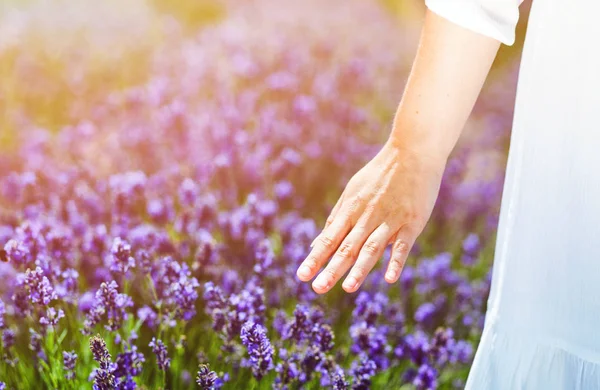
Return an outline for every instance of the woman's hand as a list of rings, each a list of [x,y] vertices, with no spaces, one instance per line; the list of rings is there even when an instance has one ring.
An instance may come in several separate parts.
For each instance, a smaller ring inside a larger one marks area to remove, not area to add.
[[[329,291],[349,269],[350,271],[342,286],[344,290],[350,293],[358,289],[383,253],[386,245],[393,244],[385,279],[390,284],[398,280],[411,247],[429,219],[437,197],[444,168],[446,162],[445,158],[431,158],[425,154],[407,149],[390,140],[370,162],[352,177],[326,222],[325,228],[311,245],[312,250],[297,271],[297,276],[303,281],[310,281],[331,256],[329,263],[312,284],[314,291],[320,294]]]

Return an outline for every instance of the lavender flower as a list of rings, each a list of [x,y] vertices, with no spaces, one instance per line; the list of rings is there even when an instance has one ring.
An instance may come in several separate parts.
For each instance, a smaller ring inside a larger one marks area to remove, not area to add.
[[[214,389],[215,383],[217,382],[218,378],[217,374],[213,371],[211,371],[208,364],[200,364],[199,367],[196,379],[196,383],[200,386],[201,389],[206,390],[210,390]]]
[[[2,333],[2,344],[4,349],[7,350],[11,348],[14,345],[16,336],[14,330],[10,329],[5,329]]]
[[[413,380],[412,383],[417,390],[431,390],[437,388],[437,384],[436,377],[437,379],[437,374],[436,370],[432,367],[427,365],[421,365],[418,370],[416,376]]]
[[[118,293],[117,289],[118,287],[114,280],[109,283],[102,283],[100,287],[96,293],[94,306],[90,310],[86,318],[84,331],[89,332],[91,328],[101,321],[105,317],[107,321],[106,329],[112,331],[118,330],[128,315],[126,309],[134,305],[130,297],[125,294]]]
[[[152,350],[156,357],[157,363],[159,369],[165,371],[169,368],[171,360],[168,356],[168,352],[166,347],[162,341],[155,338],[153,338],[149,345],[152,349]]]
[[[241,328],[241,337],[243,345],[247,348],[251,363],[254,376],[259,380],[269,371],[273,369],[273,355],[274,351],[272,346],[266,335],[266,330],[260,325],[252,322],[248,322]]]
[[[111,271],[121,274],[126,274],[128,270],[135,267],[135,260],[132,256],[131,245],[126,242],[119,237],[114,239],[111,250],[111,254],[109,262]]]
[[[66,370],[65,377],[67,380],[71,380],[75,378],[75,368],[78,356],[76,355],[74,351],[69,352],[63,351],[63,365],[65,372]]]
[[[39,303],[43,305],[48,305],[53,300],[57,298],[56,294],[49,281],[40,267],[37,267],[34,272],[27,268],[23,278],[18,281],[25,287],[29,295],[30,301],[33,303]]]
[[[5,326],[4,316],[6,312],[6,308],[4,303],[0,298],[0,329],[3,329]]]
[[[30,254],[29,249],[25,246],[23,242],[18,241],[14,239],[10,239],[4,246],[5,255],[8,260],[17,264],[24,264],[28,262]]]
[[[111,360],[111,356],[107,348],[105,341],[98,335],[91,337],[90,342],[90,348],[92,352],[93,359],[100,364],[101,368],[108,369]]]
[[[115,379],[111,368],[111,356],[107,348],[104,340],[98,336],[93,336],[90,340],[90,348],[92,352],[93,359],[100,364],[100,368],[95,370],[93,374],[93,390],[110,390],[115,389]]]
[[[43,339],[42,336],[30,328],[29,330],[30,334],[29,349],[34,352],[37,358],[42,360],[46,360],[46,356],[44,351],[43,350],[42,343]]]
[[[53,328],[57,325],[59,320],[65,316],[64,311],[61,309],[56,310],[55,308],[49,307],[46,311],[46,315],[40,318],[39,322],[47,328]]]
[[[113,373],[115,376],[115,378],[121,378],[131,376],[137,376],[141,374],[143,364],[145,361],[144,355],[138,352],[136,346],[132,346],[125,351],[125,352],[118,354],[115,363],[115,367]]]
[[[360,360],[356,360],[352,363],[352,367],[350,372],[353,378],[352,385],[352,390],[366,390],[370,388],[371,384],[371,377],[375,375],[376,371],[376,366],[375,362],[374,362],[364,355],[361,355]]]

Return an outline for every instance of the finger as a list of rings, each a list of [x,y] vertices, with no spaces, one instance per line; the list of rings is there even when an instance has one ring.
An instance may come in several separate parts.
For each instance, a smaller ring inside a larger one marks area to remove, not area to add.
[[[346,278],[342,286],[345,291],[350,293],[356,291],[364,281],[369,273],[383,253],[393,233],[392,229],[389,224],[383,223],[368,237],[361,249],[357,260],[349,274]]]
[[[391,249],[390,259],[384,279],[389,283],[395,283],[400,276],[406,262],[408,256],[416,238],[409,228],[406,226],[399,230],[392,245],[392,251]]]
[[[364,218],[365,222],[359,221],[352,230],[346,237],[327,266],[319,275],[313,283],[313,287],[314,291],[320,294],[324,293],[330,290],[352,266],[356,260],[361,248],[369,236],[377,226],[377,218],[373,218],[369,216]]]
[[[338,247],[343,239],[351,229],[351,219],[349,214],[345,215],[341,215],[324,231],[319,235],[317,240],[310,253],[297,270],[297,275],[300,280],[306,282],[313,278],[316,273],[331,256]]]
[[[323,230],[327,229],[335,219],[335,217],[343,201],[344,196],[343,192],[342,194],[334,206],[330,214],[326,220]],[[319,234],[312,242],[310,245],[311,249],[312,248],[319,237]]]

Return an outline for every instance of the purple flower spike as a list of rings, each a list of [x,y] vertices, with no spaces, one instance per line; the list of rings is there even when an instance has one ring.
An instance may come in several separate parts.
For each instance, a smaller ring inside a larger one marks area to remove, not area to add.
[[[39,322],[47,328],[52,327],[56,327],[56,324],[57,326],[59,320],[65,316],[64,311],[61,309],[56,310],[55,308],[51,307],[49,307],[46,312],[46,315],[40,318]]]
[[[266,335],[266,331],[263,326],[248,321],[241,329],[241,337],[243,345],[246,346],[249,354],[254,376],[259,380],[269,371],[273,369],[273,357],[274,351],[272,346]]]
[[[4,249],[7,259],[7,260],[16,264],[24,264],[28,262],[30,254],[29,249],[22,242],[12,239],[5,244]]]
[[[0,329],[2,329],[5,327],[4,316],[6,312],[6,310],[4,302],[1,299],[0,302]]]
[[[129,269],[135,267],[135,261],[133,257],[132,258],[131,245],[126,242],[119,237],[114,239],[111,250],[111,254],[109,263],[111,271],[121,274],[126,274]]]
[[[111,390],[115,389],[115,379],[111,369],[111,356],[107,348],[104,340],[98,336],[93,336],[90,340],[90,348],[92,352],[93,359],[99,363],[100,363],[100,368],[95,370],[93,374],[93,390]]]
[[[93,359],[101,365],[101,368],[107,369],[111,360],[111,356],[107,348],[105,341],[99,336],[93,336],[90,340],[90,348],[92,352]]]
[[[24,276],[21,281],[29,293],[29,298],[32,303],[39,303],[43,305],[48,305],[53,300],[57,298],[57,296],[48,279],[44,274],[43,270],[38,266],[34,271],[27,269]]]
[[[73,379],[75,376],[75,368],[78,356],[76,355],[74,351],[69,352],[63,351],[63,362],[64,370],[66,371],[65,378],[69,380]]]
[[[418,369],[416,377],[413,379],[412,383],[417,390],[434,390],[437,386],[437,374],[436,370],[432,367],[427,365],[423,365]]]
[[[108,323],[105,327],[107,330],[114,331],[119,329],[128,315],[126,311],[129,307],[133,306],[133,302],[130,297],[125,294],[118,293],[117,289],[118,285],[114,280],[109,283],[102,283],[95,296],[95,304],[89,312],[84,323],[85,327],[84,331],[89,332],[91,328],[101,321],[105,316]]]
[[[153,352],[156,356],[158,366],[161,370],[166,371],[170,367],[170,363],[171,359],[168,356],[168,352],[166,347],[162,341],[155,338],[153,338],[149,345],[152,349]]]
[[[364,354],[359,361],[354,361],[350,372],[353,377],[353,381],[352,390],[365,390],[370,389],[371,381],[371,377],[375,375],[377,366],[375,362],[371,360]]]
[[[14,331],[11,329],[5,329],[2,334],[2,344],[4,349],[7,350],[9,349],[14,345],[16,336]]]
[[[199,385],[202,390],[211,390],[215,388],[215,383],[217,382],[218,378],[217,374],[213,371],[211,371],[208,364],[200,364],[199,367],[196,379],[196,383]]]

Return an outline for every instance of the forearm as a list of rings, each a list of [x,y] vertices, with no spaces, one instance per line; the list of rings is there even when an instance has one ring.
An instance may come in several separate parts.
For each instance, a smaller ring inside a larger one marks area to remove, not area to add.
[[[456,143],[483,85],[499,47],[499,41],[468,30],[450,22],[428,10],[426,15],[419,46],[407,84],[396,114],[390,140],[395,145],[424,154],[434,158],[446,160]]]

